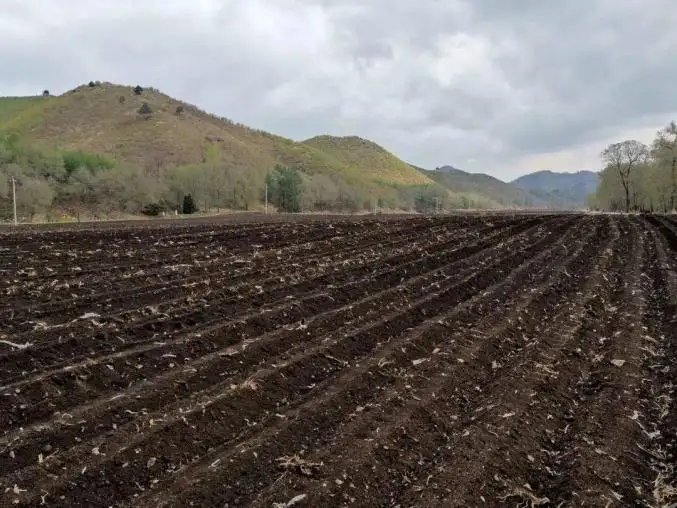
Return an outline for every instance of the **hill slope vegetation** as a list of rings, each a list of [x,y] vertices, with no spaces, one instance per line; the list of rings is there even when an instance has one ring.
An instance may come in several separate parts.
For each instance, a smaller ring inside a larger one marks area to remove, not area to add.
[[[342,138],[322,136],[303,142],[297,142],[209,114],[194,106],[172,98],[156,90],[102,83],[89,83],[56,97],[6,98],[0,100],[0,135],[11,135],[12,141],[4,144],[4,166],[11,164],[29,169],[20,179],[20,185],[41,173],[58,195],[57,183],[71,184],[71,175],[61,181],[52,176],[63,171],[62,153],[71,152],[101,156],[112,162],[118,175],[121,168],[134,168],[146,186],[156,188],[145,201],[161,200],[179,207],[185,194],[192,194],[200,208],[209,209],[221,207],[247,209],[261,205],[266,181],[279,182],[266,178],[279,166],[291,168],[298,173],[300,180],[293,191],[304,194],[299,200],[301,209],[324,209],[347,210],[372,209],[376,206],[397,209],[425,209],[432,196],[447,196],[446,190],[376,144],[356,137]],[[88,168],[90,174],[85,175],[89,206],[96,207],[101,197],[96,195],[99,181],[91,181],[96,172]],[[126,212],[136,212],[141,204],[137,203]],[[19,144],[21,148],[21,157],[15,153]],[[31,157],[24,157],[26,151],[33,153]]]
[[[171,97],[155,89],[93,82],[60,95],[0,99],[0,215],[8,216],[9,177],[14,176],[18,184],[19,209],[24,219],[58,211],[70,215],[106,215],[181,210],[188,195],[192,210],[251,209],[262,207],[267,186],[270,204],[284,211],[315,210],[350,211],[381,209],[431,211],[438,205],[444,208],[506,208],[538,206],[542,201],[531,193],[491,177],[446,167],[441,171],[428,171],[406,163],[382,147],[358,136],[338,137],[323,135],[299,142],[256,129],[208,113],[195,106]]]

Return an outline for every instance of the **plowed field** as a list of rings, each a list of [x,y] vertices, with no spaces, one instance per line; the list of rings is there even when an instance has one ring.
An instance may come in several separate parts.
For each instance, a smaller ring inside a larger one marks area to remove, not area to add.
[[[547,506],[670,506],[677,501],[674,448],[677,419],[674,388],[677,366],[677,222],[674,218],[609,215],[496,215],[490,216],[325,218],[270,222],[149,222],[103,227],[31,228],[0,231],[0,506],[276,507]]]

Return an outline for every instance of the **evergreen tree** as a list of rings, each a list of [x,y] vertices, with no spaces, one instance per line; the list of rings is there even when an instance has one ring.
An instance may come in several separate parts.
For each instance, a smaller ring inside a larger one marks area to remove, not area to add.
[[[192,214],[198,211],[197,207],[191,194],[184,195],[183,203],[182,212],[184,214]]]
[[[301,201],[303,190],[302,179],[297,170],[280,166],[276,166],[275,170],[267,176],[267,180],[269,196],[270,201],[275,205],[280,212],[297,213],[301,211]]]

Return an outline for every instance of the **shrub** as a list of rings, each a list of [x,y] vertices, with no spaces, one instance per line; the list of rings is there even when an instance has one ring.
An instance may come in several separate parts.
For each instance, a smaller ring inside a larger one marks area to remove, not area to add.
[[[141,86],[137,85],[133,90],[136,95],[140,95],[142,94],[144,90]]]
[[[94,174],[104,170],[108,170],[114,167],[114,162],[104,156],[97,154],[92,154],[77,150],[73,151],[69,150],[65,150],[60,153],[63,163],[64,171],[65,169],[67,175],[70,175],[81,168],[86,168],[89,172]]]
[[[50,96],[50,94],[49,90],[44,90],[42,94],[42,95],[46,97]]]
[[[125,96],[120,96],[118,98],[118,102],[121,104],[123,104],[127,101],[126,100]]]
[[[144,102],[138,111],[138,114],[143,116],[146,117],[150,117],[152,113],[152,109],[148,103]]]
[[[181,116],[182,115],[184,111],[184,107],[182,106],[177,106],[175,113],[177,116]]]
[[[163,205],[159,203],[149,203],[143,207],[142,212],[144,215],[151,216],[157,216],[161,214],[165,210]]]
[[[90,81],[88,85],[91,89],[92,88],[96,86],[96,83],[93,81]]]

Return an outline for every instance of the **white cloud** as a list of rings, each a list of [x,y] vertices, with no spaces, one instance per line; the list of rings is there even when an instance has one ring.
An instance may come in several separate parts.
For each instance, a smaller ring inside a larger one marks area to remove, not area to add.
[[[0,94],[36,94],[48,87],[54,94],[94,79],[156,87],[213,112],[299,140],[322,133],[368,137],[415,164],[427,167],[452,164],[508,178],[535,169],[577,170],[597,167],[599,152],[606,142],[623,139],[629,133],[654,131],[677,115],[672,91],[677,78],[677,13],[672,0],[571,0],[561,4],[523,0],[421,0],[417,3],[345,0],[115,0],[44,0],[40,2],[3,0],[0,20]]]

